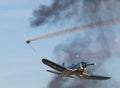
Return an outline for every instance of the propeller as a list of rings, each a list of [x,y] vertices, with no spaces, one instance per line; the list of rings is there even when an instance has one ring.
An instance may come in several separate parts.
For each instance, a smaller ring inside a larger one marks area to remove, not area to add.
[[[85,67],[92,65],[97,65],[94,63],[88,64],[85,62],[81,62],[83,68],[87,68]]]
[[[31,40],[28,40],[24,32],[23,35],[26,42],[31,48],[35,53],[35,50],[30,43],[31,43]]]

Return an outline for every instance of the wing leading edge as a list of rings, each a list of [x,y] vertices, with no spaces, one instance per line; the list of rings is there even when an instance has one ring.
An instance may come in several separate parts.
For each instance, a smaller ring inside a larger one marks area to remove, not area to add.
[[[107,80],[111,78],[112,77],[108,77],[95,75],[82,74],[75,74],[80,78],[86,79],[99,80]]]
[[[42,59],[42,62],[45,64],[58,71],[61,72],[65,70],[66,70],[66,68],[51,61],[46,59]]]

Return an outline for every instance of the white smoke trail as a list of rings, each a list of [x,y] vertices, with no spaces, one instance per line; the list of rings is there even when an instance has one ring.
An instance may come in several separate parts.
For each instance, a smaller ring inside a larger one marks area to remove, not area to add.
[[[65,34],[75,32],[82,30],[85,30],[86,29],[95,27],[104,25],[108,25],[117,24],[118,23],[119,25],[120,21],[120,18],[116,18],[112,19],[101,21],[96,22],[85,25],[82,25],[78,27],[70,28],[72,29],[67,29],[53,33],[45,35],[31,39],[27,40],[30,41],[32,41],[30,42],[35,41],[42,40],[48,38],[54,37]]]

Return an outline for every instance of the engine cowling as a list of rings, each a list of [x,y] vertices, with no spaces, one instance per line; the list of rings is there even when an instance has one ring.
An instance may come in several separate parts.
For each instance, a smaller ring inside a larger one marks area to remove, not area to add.
[[[81,62],[81,66],[84,70],[87,66],[87,63],[85,62]]]

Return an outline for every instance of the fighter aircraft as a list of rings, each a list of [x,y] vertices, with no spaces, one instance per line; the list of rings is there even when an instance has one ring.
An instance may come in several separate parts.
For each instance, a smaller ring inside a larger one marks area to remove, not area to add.
[[[86,79],[101,80],[106,80],[112,78],[110,77],[101,76],[95,75],[91,75],[84,72],[85,71],[87,66],[96,65],[94,63],[90,64],[88,64],[85,62],[80,62],[76,64],[73,64],[67,67],[65,67],[64,63],[61,65],[58,64],[51,61],[47,59],[43,58],[42,61],[45,65],[47,65],[57,71],[47,70],[48,72],[56,74],[61,78],[65,76],[67,77],[74,78],[73,74],[74,75],[75,75],[80,78],[82,79]]]

